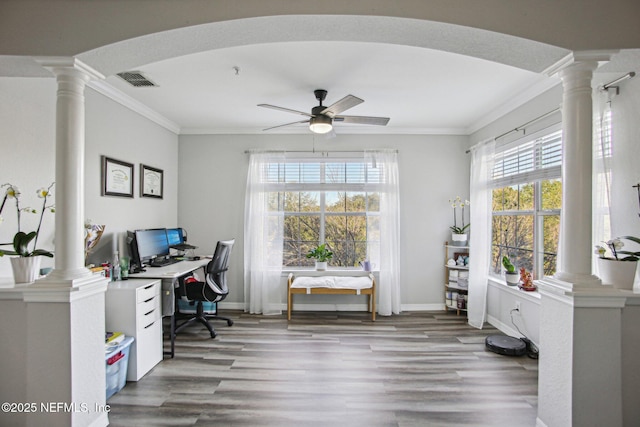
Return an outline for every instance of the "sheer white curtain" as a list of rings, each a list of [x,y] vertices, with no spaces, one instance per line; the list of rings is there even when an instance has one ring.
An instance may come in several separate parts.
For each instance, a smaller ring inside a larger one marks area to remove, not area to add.
[[[244,277],[245,311],[254,314],[281,314],[283,237],[284,223],[283,202],[270,203],[266,164],[284,163],[285,159],[284,153],[264,152],[250,153],[245,201],[244,242]]]
[[[612,149],[611,120],[611,104],[608,92],[599,91],[594,98],[594,122],[593,171],[592,194],[593,206],[593,245],[602,245],[611,238],[610,208],[611,192],[611,159]],[[597,264],[593,256],[593,271],[598,275]]]
[[[399,176],[396,150],[365,151],[365,160],[375,168],[379,169],[384,175],[380,192],[380,253],[379,268],[380,274],[378,288],[378,314],[387,316],[401,313],[400,288],[401,279],[400,274],[400,214],[399,191]]]
[[[471,205],[470,222],[472,226],[472,238],[470,242],[469,269],[468,300],[467,313],[469,325],[481,329],[485,321],[486,315],[487,284],[491,259],[492,200],[492,189],[489,185],[494,164],[495,146],[495,141],[491,139],[479,143],[471,149],[470,198]]]

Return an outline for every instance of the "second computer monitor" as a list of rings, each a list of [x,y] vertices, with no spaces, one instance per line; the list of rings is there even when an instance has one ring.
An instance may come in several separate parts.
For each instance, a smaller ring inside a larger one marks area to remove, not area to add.
[[[183,229],[181,228],[171,228],[166,230],[169,246],[176,245],[178,245],[184,243],[184,238]]]

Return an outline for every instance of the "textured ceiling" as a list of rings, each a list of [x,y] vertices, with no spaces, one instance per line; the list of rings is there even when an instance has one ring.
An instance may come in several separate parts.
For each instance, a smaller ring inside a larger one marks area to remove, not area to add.
[[[260,102],[308,112],[317,104],[313,94],[313,89],[326,89],[329,93],[324,104],[328,105],[349,94],[363,98],[364,103],[345,112],[350,115],[368,115],[391,117],[388,127],[347,124],[336,124],[336,133],[432,133],[467,134],[481,126],[486,115],[517,100],[544,90],[559,82],[541,72],[567,54],[565,50],[524,39],[456,25],[410,19],[358,16],[278,16],[237,20],[173,30],[124,41],[78,55],[80,59],[107,76],[107,83],[166,118],[181,133],[259,133],[265,128],[300,120],[301,116],[256,107]],[[133,88],[114,75],[122,71],[141,71],[157,84],[158,88]],[[309,132],[303,124],[269,131],[273,133]]]

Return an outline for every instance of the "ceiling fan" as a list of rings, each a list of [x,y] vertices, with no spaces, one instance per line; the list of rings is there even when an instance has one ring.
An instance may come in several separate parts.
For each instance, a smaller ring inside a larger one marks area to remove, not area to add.
[[[276,106],[268,104],[258,104],[258,106],[301,115],[309,117],[309,119],[280,125],[264,129],[264,131],[286,126],[303,123],[310,123],[309,127],[312,132],[322,134],[330,132],[333,128],[333,122],[375,125],[385,126],[390,119],[386,117],[354,116],[338,115],[338,114],[365,101],[352,95],[348,95],[333,104],[329,106],[323,106],[322,103],[326,97],[327,91],[322,89],[318,89],[314,91],[315,98],[319,101],[319,105],[312,108],[311,114],[296,110]]]

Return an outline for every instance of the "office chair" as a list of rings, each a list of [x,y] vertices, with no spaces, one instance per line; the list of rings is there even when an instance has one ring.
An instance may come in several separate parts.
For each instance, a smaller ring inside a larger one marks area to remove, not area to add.
[[[229,258],[235,239],[223,241],[218,241],[212,260],[207,264],[205,281],[187,281],[183,278],[179,280],[179,293],[187,299],[196,302],[196,314],[176,327],[174,334],[176,334],[189,325],[195,322],[203,324],[209,331],[212,339],[216,337],[216,333],[208,319],[218,319],[225,320],[229,326],[233,326],[233,321],[228,318],[211,314],[204,313],[203,304],[204,301],[216,303],[225,299],[229,292],[227,284],[226,275],[229,263]],[[216,304],[216,314],[218,312]]]

